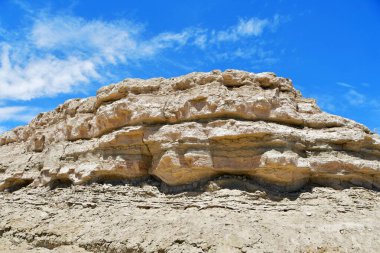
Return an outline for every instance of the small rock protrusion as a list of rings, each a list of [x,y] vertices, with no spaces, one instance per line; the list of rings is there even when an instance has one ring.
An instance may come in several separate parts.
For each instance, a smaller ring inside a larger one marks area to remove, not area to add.
[[[44,150],[45,142],[45,136],[43,135],[35,135],[30,141],[30,150],[34,152],[42,152]]]

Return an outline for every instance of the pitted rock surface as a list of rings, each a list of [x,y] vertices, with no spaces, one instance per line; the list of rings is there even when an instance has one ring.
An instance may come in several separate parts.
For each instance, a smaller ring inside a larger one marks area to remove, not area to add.
[[[268,186],[279,191],[296,191],[310,184],[343,188],[350,186],[361,186],[371,189],[380,189],[380,137],[361,124],[348,119],[322,112],[313,99],[304,98],[294,87],[290,79],[279,77],[272,73],[252,73],[235,70],[228,70],[223,72],[193,73],[176,78],[130,79],[101,88],[95,97],[69,100],[52,111],[40,114],[26,126],[16,128],[0,136],[0,191],[13,191],[25,186],[33,187],[61,185],[135,181],[153,176],[169,187],[197,187],[199,183],[223,175],[236,175],[245,176],[262,185]]]

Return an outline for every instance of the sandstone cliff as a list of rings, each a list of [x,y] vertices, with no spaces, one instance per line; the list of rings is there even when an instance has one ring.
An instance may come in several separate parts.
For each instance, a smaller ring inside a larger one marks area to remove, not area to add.
[[[170,79],[156,78],[147,80],[129,79],[101,88],[95,97],[69,100],[52,111],[40,114],[26,126],[17,128],[0,136],[0,191],[13,191],[24,186],[47,186],[112,182],[124,182],[143,179],[152,176],[170,187],[197,187],[199,183],[221,175],[236,175],[245,176],[260,184],[282,191],[296,191],[308,184],[338,187],[359,186],[380,189],[380,138],[362,125],[350,120],[321,111],[314,100],[305,98],[293,86],[291,80],[268,73],[257,74],[234,70],[228,70],[224,72],[194,73]]]

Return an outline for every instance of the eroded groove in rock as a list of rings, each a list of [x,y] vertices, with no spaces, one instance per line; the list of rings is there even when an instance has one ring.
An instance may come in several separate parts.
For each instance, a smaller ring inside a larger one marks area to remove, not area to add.
[[[290,79],[278,77],[272,73],[251,73],[235,70],[228,70],[223,72],[195,73],[170,79],[156,78],[147,80],[129,79],[101,88],[95,97],[69,100],[53,111],[39,114],[28,126],[19,127],[0,136],[0,190],[11,189],[28,185],[34,186],[67,187],[73,184],[106,183],[121,184],[154,176],[170,187],[190,188],[220,175],[236,175],[247,176],[259,183],[281,191],[296,191],[310,183],[336,187],[360,186],[380,189],[380,137],[370,132],[365,126],[348,119],[322,112],[316,104],[315,100],[303,98],[300,92],[294,89]]]

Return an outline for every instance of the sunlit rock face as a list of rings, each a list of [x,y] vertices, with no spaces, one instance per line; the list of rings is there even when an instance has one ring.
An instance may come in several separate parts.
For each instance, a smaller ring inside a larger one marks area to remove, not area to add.
[[[17,128],[0,136],[0,190],[13,190],[27,185],[35,187],[59,183],[72,184],[85,184],[93,182],[124,182],[153,176],[170,186],[193,185],[224,174],[241,175],[251,178],[259,183],[281,191],[296,191],[308,184],[316,184],[335,187],[360,186],[368,188],[380,188],[380,138],[368,130],[365,126],[348,119],[322,112],[314,100],[305,98],[294,88],[290,79],[279,77],[272,73],[252,73],[235,70],[227,70],[223,72],[193,73],[176,78],[130,79],[101,88],[95,97],[68,100],[53,111],[40,114],[26,126]]]

